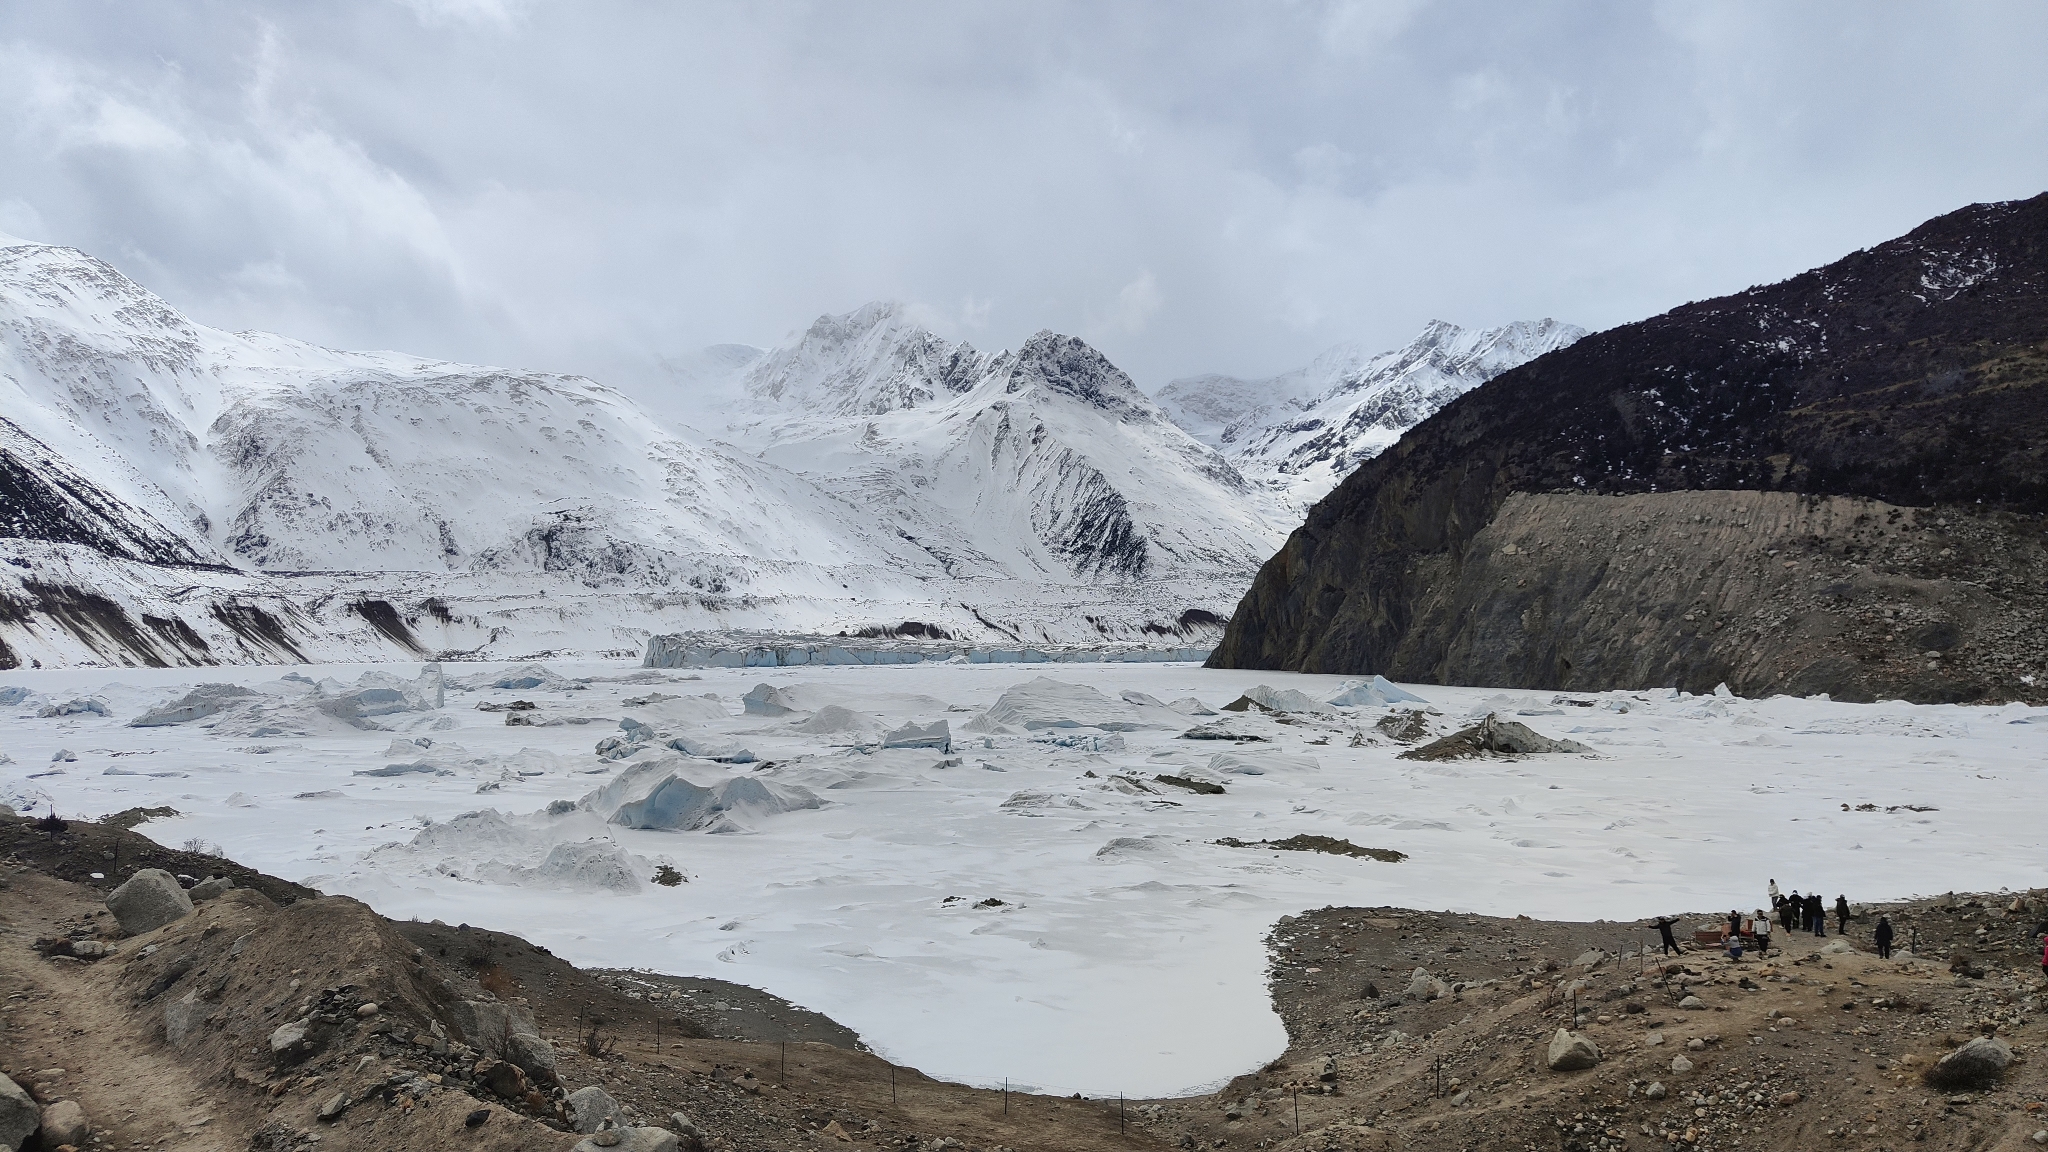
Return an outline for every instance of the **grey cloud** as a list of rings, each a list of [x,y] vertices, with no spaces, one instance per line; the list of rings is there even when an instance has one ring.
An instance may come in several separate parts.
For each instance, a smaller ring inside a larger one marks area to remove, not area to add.
[[[770,343],[816,316],[880,297],[916,302],[949,335],[997,348],[1044,326],[1086,335],[1148,386],[1198,371],[1264,373],[1296,365],[1341,338],[1392,347],[1433,316],[1473,325],[1549,315],[1598,328],[1800,270],[1969,201],[2027,196],[2048,186],[2047,12],[2038,5],[1510,3],[648,5],[505,0],[410,0],[406,3],[119,5],[0,2],[0,229],[104,254],[205,322],[282,331],[316,341],[587,373],[637,390],[686,388],[659,367],[717,342]]]

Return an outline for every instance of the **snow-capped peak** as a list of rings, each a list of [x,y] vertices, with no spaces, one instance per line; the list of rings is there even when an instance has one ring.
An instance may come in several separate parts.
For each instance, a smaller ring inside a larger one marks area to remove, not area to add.
[[[1580,339],[1585,330],[1547,318],[1476,330],[1433,319],[1402,348],[1366,357],[1355,344],[1337,345],[1306,367],[1259,381],[1211,375],[1173,381],[1160,391],[1159,402],[1166,415],[1192,435],[1223,451],[1244,476],[1271,489],[1297,511],[1315,502],[1360,463],[1390,446],[1407,430],[1465,392],[1514,367]]]
[[[922,406],[972,387],[984,364],[970,345],[950,343],[914,320],[911,307],[895,302],[871,302],[848,314],[820,316],[806,331],[771,350],[745,372],[744,389],[757,407],[820,415],[869,415]]]
[[[1078,400],[1123,422],[1159,422],[1165,418],[1156,404],[1136,387],[1129,377],[1092,346],[1077,338],[1041,329],[1013,354],[1003,359],[1000,369],[1006,373],[1004,392],[1014,394],[1033,387]]]

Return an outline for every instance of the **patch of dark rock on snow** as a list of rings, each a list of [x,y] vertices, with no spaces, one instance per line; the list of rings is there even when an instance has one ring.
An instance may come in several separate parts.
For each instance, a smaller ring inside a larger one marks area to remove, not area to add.
[[[1225,794],[1226,790],[1223,785],[1170,774],[1159,774],[1154,777],[1156,781],[1201,795],[1216,795]]]
[[[1548,739],[1519,722],[1500,720],[1492,713],[1478,724],[1399,755],[1403,759],[1438,761],[1493,755],[1518,755],[1560,753],[1591,753],[1593,749],[1573,741]]]
[[[1281,840],[1248,842],[1232,837],[1221,838],[1214,842],[1220,846],[1240,848],[1264,848],[1286,851],[1311,851],[1344,856],[1370,858],[1381,862],[1398,863],[1409,858],[1406,853],[1391,849],[1362,847],[1343,839],[1311,834],[1301,834]]]

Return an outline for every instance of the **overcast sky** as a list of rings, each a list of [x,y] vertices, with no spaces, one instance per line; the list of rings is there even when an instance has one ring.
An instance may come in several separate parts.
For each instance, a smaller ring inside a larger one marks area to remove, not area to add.
[[[204,323],[279,331],[323,343],[586,373],[635,391],[661,386],[660,362],[718,342],[774,343],[820,314],[884,297],[922,305],[944,333],[994,350],[1048,327],[1090,339],[1149,388],[1193,372],[1275,373],[1342,339],[1395,347],[1432,317],[1474,326],[1549,315],[1598,329],[1800,271],[1962,205],[2048,191],[2048,3],[1962,3],[1343,3],[604,3],[597,0],[368,0],[262,3],[0,2],[0,230],[104,256]]]

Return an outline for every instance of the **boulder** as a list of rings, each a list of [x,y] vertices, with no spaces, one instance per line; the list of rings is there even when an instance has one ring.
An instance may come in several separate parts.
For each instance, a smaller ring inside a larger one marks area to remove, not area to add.
[[[568,1095],[566,1102],[568,1118],[575,1132],[586,1135],[596,1132],[607,1119],[623,1126],[625,1116],[617,1103],[603,1088],[593,1085],[576,1090]]]
[[[677,1134],[659,1127],[623,1127],[607,1133],[615,1137],[615,1143],[601,1144],[597,1137],[586,1138],[573,1146],[571,1152],[679,1152],[681,1144]]]
[[[2012,1062],[2014,1053],[2005,1041],[1992,1037],[1977,1037],[1942,1057],[1925,1075],[1926,1082],[1935,1087],[1952,1088],[1984,1085],[1997,1079]]]
[[[196,989],[187,992],[181,999],[166,1002],[164,1012],[167,1042],[174,1047],[182,1047],[191,1039],[197,1036],[201,1025],[210,1012],[210,1006],[198,998],[198,993]]]
[[[1679,1004],[1680,1009],[1697,1011],[1707,1009],[1708,1005],[1699,996],[1689,995],[1681,1000]]]
[[[133,935],[149,931],[175,921],[190,913],[193,907],[190,897],[171,874],[161,869],[141,869],[107,896],[105,903],[125,933]]]
[[[1648,1085],[1645,1090],[1645,1096],[1650,1099],[1664,1099],[1668,1094],[1668,1088],[1659,1080]]]
[[[84,1144],[91,1132],[91,1127],[81,1107],[75,1101],[66,1099],[55,1102],[43,1110],[41,1121],[41,1139],[44,1147],[53,1149],[65,1146],[79,1146]]]
[[[1579,754],[1592,752],[1591,748],[1572,740],[1553,740],[1537,733],[1519,722],[1503,720],[1491,712],[1478,724],[1418,748],[1399,754],[1400,758],[1427,761],[1442,761],[1469,757],[1567,753]]]
[[[672,1129],[679,1134],[681,1147],[689,1152],[694,1152],[708,1144],[708,1134],[687,1114],[679,1111],[672,1112],[670,1117]]]
[[[1595,969],[1607,961],[1609,955],[1599,950],[1592,950],[1582,954],[1574,960],[1572,966],[1589,970]]]
[[[1833,955],[1855,954],[1859,951],[1847,940],[1837,936],[1824,945],[1818,950],[1820,954]]]
[[[1599,1062],[1602,1053],[1588,1037],[1559,1028],[1549,1045],[1546,1061],[1548,1067],[1554,1071],[1573,1071],[1591,1068]]]
[[[318,1026],[309,1019],[289,1022],[274,1029],[269,1038],[269,1045],[274,1066],[283,1069],[303,1062],[323,1048],[329,1030]]]
[[[15,1148],[22,1146],[41,1124],[41,1111],[30,1095],[9,1077],[0,1074],[0,1146]]]
[[[458,1001],[450,1010],[451,1022],[462,1040],[482,1052],[499,1058],[517,1067],[529,1077],[544,1084],[555,1081],[555,1055],[551,1045],[540,1037],[530,1012],[523,1008],[494,1001]]]
[[[525,1093],[527,1085],[526,1077],[517,1066],[507,1061],[488,1057],[475,1068],[475,1079],[492,1092],[504,1098],[517,1100]]]
[[[1683,1075],[1693,1070],[1694,1065],[1686,1056],[1674,1056],[1670,1064],[1670,1070],[1675,1075]]]
[[[234,880],[224,876],[215,876],[200,882],[187,892],[188,898],[196,904],[216,897],[234,888]]]

